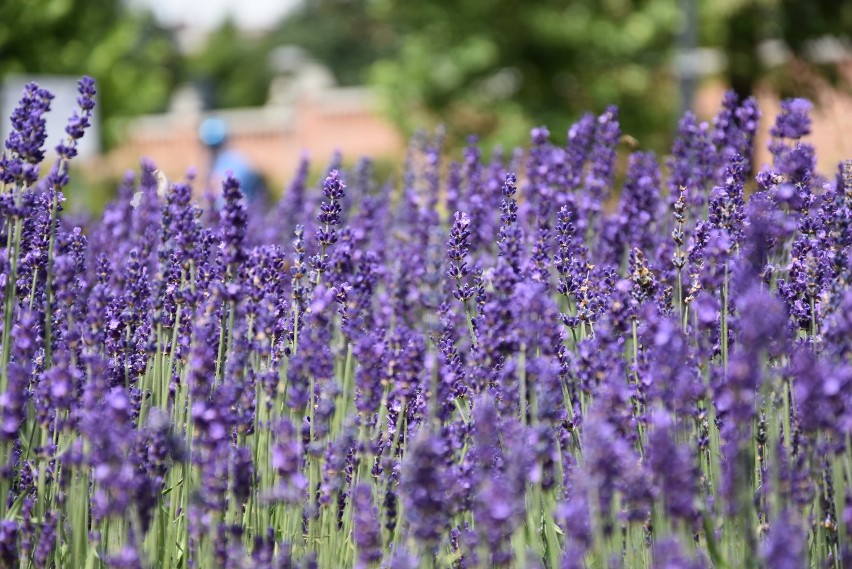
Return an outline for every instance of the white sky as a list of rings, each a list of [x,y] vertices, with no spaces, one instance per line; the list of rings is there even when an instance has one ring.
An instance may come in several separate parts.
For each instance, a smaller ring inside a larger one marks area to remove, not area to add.
[[[127,0],[131,6],[142,6],[151,8],[163,24],[178,25],[206,29],[216,28],[229,14],[242,29],[262,29],[271,27],[286,13],[298,4],[301,0]]]

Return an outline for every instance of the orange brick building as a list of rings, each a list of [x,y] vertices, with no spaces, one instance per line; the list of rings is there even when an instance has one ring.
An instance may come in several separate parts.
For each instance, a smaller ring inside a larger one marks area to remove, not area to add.
[[[361,87],[336,87],[327,71],[317,66],[310,66],[294,74],[280,77],[273,82],[268,103],[261,107],[203,112],[199,95],[190,88],[185,88],[175,96],[170,110],[163,114],[138,117],[128,124],[126,142],[103,158],[112,174],[120,174],[124,169],[137,167],[141,156],[149,158],[171,179],[181,179],[189,167],[195,167],[202,176],[209,168],[210,153],[199,139],[198,128],[204,119],[213,116],[223,119],[228,128],[228,147],[239,152],[278,189],[292,176],[303,152],[307,152],[315,163],[326,164],[333,152],[339,149],[347,162],[353,162],[360,156],[399,156],[405,149],[404,141],[389,121],[380,114],[376,98],[371,90]]]

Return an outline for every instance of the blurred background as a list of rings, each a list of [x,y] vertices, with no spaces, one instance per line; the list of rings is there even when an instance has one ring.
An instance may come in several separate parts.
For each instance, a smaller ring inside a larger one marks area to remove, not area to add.
[[[0,0],[0,66],[2,134],[8,129],[8,116],[26,81],[37,80],[57,93],[50,141],[57,141],[74,99],[74,81],[85,72],[98,80],[97,126],[78,166],[87,185],[84,205],[97,210],[126,169],[138,166],[140,156],[150,157],[171,178],[181,178],[191,165],[206,180],[219,162],[234,161],[260,175],[272,194],[279,194],[306,150],[317,169],[328,163],[334,150],[341,150],[348,165],[367,153],[390,168],[399,162],[413,131],[446,125],[449,148],[461,146],[468,134],[477,134],[486,149],[526,143],[531,126],[547,124],[556,143],[564,141],[567,128],[584,111],[600,112],[609,104],[619,105],[621,125],[633,145],[666,154],[681,113],[688,108],[707,120],[717,111],[724,89],[733,88],[741,96],[756,95],[764,113],[764,137],[781,97],[802,96],[815,101],[813,142],[823,171],[832,173],[838,160],[852,156],[852,0],[423,0]]]

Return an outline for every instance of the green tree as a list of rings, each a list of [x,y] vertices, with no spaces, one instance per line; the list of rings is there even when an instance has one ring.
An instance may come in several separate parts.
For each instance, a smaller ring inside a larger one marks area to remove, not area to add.
[[[181,62],[172,34],[158,24],[150,13],[131,10],[120,0],[1,0],[0,7],[4,25],[0,25],[0,78],[10,73],[92,75],[98,82],[98,111],[102,119],[104,142],[108,147],[120,137],[122,117],[163,110],[178,79]]]
[[[657,145],[654,134],[671,125],[675,94],[669,62],[679,15],[676,0],[545,0],[527,4],[510,0],[441,0],[413,3],[402,0],[377,0],[373,10],[396,32],[400,47],[396,56],[377,63],[373,78],[383,87],[391,114],[407,131],[423,125],[424,120],[437,115],[456,133],[477,132],[498,141],[516,143],[527,136],[528,127],[541,122],[554,128],[565,126],[584,110],[601,110],[607,103],[620,106],[625,133],[643,133],[642,144]]]
[[[371,8],[371,0],[315,0],[304,2],[293,12],[284,18],[267,40],[266,46],[293,45],[301,47],[330,69],[339,83],[343,85],[357,85],[366,83],[368,79],[368,69],[379,58],[392,57],[396,38],[391,26],[393,22],[380,19]]]
[[[392,31],[397,51],[375,64],[373,78],[383,90],[390,114],[407,132],[440,119],[455,133],[477,132],[498,141],[516,143],[526,136],[529,127],[539,122],[558,128],[585,110],[599,111],[607,104],[619,104],[623,129],[645,146],[665,151],[678,107],[679,97],[674,59],[678,36],[685,31],[688,2],[697,4],[698,46],[716,48],[727,57],[723,77],[742,97],[751,94],[760,82],[770,80],[783,95],[802,94],[795,67],[813,50],[815,40],[832,35],[849,45],[849,34],[852,29],[852,2],[825,0],[544,0],[529,3],[510,0],[436,0],[414,3],[403,0],[372,0],[369,12]],[[792,57],[789,64],[768,68],[761,59],[759,46],[766,40],[779,40]],[[812,71],[836,79],[836,65],[810,63]]]
[[[783,95],[803,95],[797,90],[795,65],[806,61],[813,71],[837,85],[841,84],[836,65],[833,61],[813,61],[817,42],[832,38],[849,49],[852,26],[852,3],[839,0],[721,0],[715,2],[708,0],[702,3],[702,44],[721,48],[727,58],[726,79],[729,85],[742,96],[750,95],[760,82],[768,79]],[[787,51],[790,60],[785,64],[767,68],[761,58],[758,45],[769,40],[780,41],[779,47]]]
[[[186,77],[197,84],[202,89],[208,106],[215,108],[250,106],[261,105],[266,101],[271,75],[268,64],[266,40],[262,38],[248,37],[240,30],[232,20],[226,20],[207,38],[204,48],[188,58]]]
[[[302,48],[315,60],[327,66],[340,85],[359,85],[367,82],[369,68],[379,57],[390,56],[394,38],[388,24],[375,18],[370,11],[368,0],[316,0],[300,4],[295,10],[283,18],[271,32],[261,36],[248,35],[237,28],[233,22],[227,20],[208,38],[203,49],[189,58],[187,77],[201,86],[209,105],[217,107],[232,107],[258,105],[265,103],[274,70],[270,69],[269,54],[278,46],[297,46]]]

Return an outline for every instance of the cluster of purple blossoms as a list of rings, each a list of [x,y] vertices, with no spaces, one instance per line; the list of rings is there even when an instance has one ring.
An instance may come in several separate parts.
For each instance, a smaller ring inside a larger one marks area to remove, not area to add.
[[[77,228],[62,210],[70,165],[91,118],[96,94],[92,79],[82,79],[74,115],[46,173],[44,117],[53,96],[33,84],[26,87],[0,158],[0,220],[6,236],[0,257],[3,327],[0,353],[0,566],[23,567],[401,568],[406,567],[841,567],[852,562],[852,160],[841,165],[836,176],[817,173],[807,100],[786,100],[770,134],[771,165],[752,166],[759,113],[755,101],[728,94],[713,122],[685,115],[668,158],[622,147],[617,108],[582,117],[559,143],[544,126],[532,130],[530,148],[485,156],[473,138],[455,162],[440,134],[414,138],[399,184],[377,180],[369,158],[349,169],[338,154],[316,184],[306,155],[277,205],[264,211],[245,202],[237,180],[228,176],[220,188],[199,188],[193,174],[163,189],[153,164],[143,162],[140,176],[130,173],[100,218]]]
[[[39,166],[45,158],[44,146],[47,136],[45,115],[50,109],[51,102],[54,97],[51,93],[34,83],[29,83],[25,88],[23,96],[10,118],[12,128],[4,144],[4,151],[0,160],[0,180],[5,184],[18,183],[24,185],[30,185],[37,181],[39,174]]]

